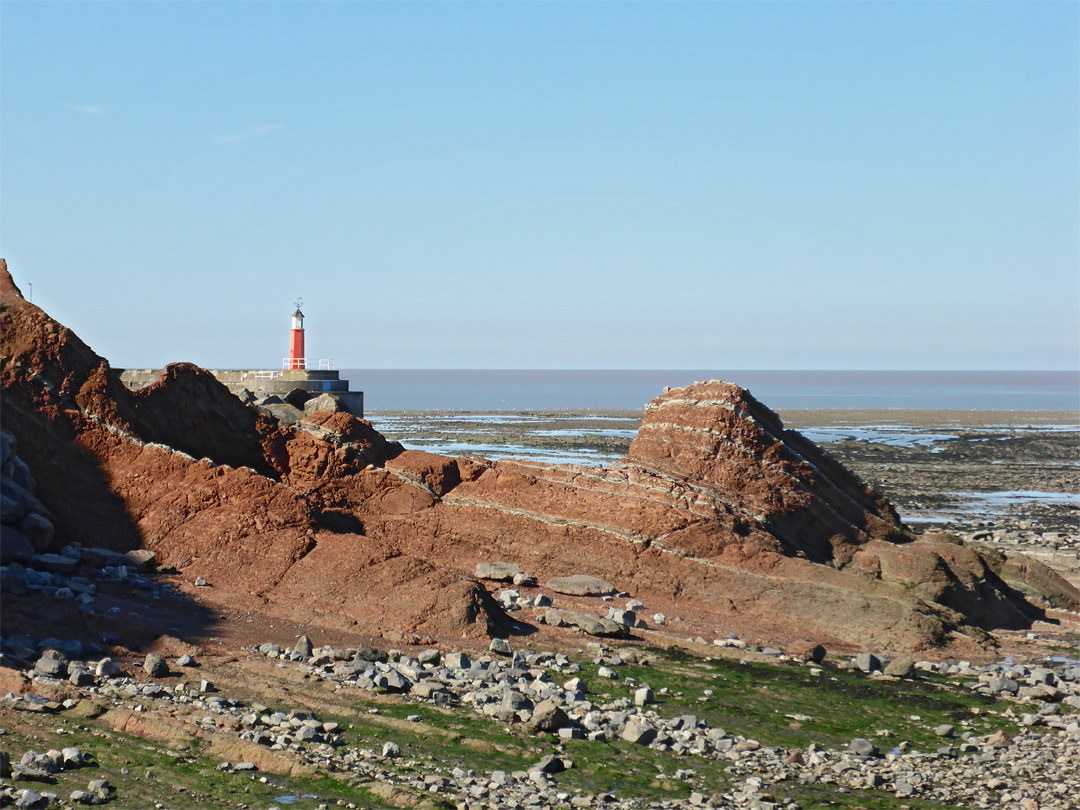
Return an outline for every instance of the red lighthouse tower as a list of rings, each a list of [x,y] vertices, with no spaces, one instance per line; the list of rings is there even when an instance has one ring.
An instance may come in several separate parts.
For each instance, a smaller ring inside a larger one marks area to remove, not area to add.
[[[306,369],[305,336],[303,322],[304,316],[300,308],[302,304],[302,299],[296,299],[296,310],[291,319],[291,329],[290,352],[288,363],[288,369]]]

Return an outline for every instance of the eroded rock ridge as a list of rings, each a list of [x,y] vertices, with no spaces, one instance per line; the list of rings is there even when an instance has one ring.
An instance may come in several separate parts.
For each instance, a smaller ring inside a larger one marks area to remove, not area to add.
[[[985,629],[1027,626],[1041,611],[1005,586],[977,552],[944,538],[915,536],[887,502],[741,388],[714,380],[667,392],[648,404],[639,434],[622,462],[603,468],[445,457],[403,449],[351,414],[317,410],[290,427],[246,406],[208,373],[189,364],[170,365],[157,383],[137,392],[127,391],[110,367],[71,331],[22,298],[5,267],[1,268],[3,420],[37,482],[36,496],[51,517],[57,546],[72,542],[119,551],[147,548],[164,564],[213,584],[208,600],[376,635],[388,628],[436,635],[477,636],[513,630],[515,623],[470,575],[481,562],[505,559],[543,581],[580,574],[597,577],[670,617],[682,636],[725,631],[746,637],[898,650],[985,642]],[[589,597],[569,597],[566,608],[586,606]]]

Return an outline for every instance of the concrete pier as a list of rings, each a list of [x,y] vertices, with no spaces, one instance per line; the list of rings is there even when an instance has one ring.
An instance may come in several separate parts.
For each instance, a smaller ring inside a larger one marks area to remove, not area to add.
[[[262,393],[282,396],[297,388],[313,394],[331,393],[340,398],[345,407],[355,416],[363,419],[363,392],[349,391],[349,380],[341,380],[337,370],[288,369],[284,370],[244,369],[206,369],[234,394],[246,389],[258,395]],[[130,390],[137,390],[156,382],[162,373],[163,369],[121,369],[120,379]]]

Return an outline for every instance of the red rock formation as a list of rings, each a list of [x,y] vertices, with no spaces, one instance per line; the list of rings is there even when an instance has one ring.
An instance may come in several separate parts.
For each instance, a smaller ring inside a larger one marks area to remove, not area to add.
[[[57,517],[57,543],[152,548],[161,561],[212,581],[214,601],[258,608],[266,613],[352,627],[371,634],[390,629],[459,636],[507,629],[486,591],[468,578],[478,561],[513,560],[540,580],[580,573],[596,575],[679,621],[679,636],[735,631],[747,638],[910,650],[982,637],[979,627],[1027,626],[1034,609],[1005,588],[977,553],[939,538],[914,538],[887,503],[742,389],[717,381],[668,392],[648,404],[642,427],[623,463],[601,468],[448,458],[401,449],[349,414],[320,412],[287,429],[244,407],[206,372],[183,364],[171,366],[156,384],[133,395],[83,342],[20,296],[4,266],[0,275],[4,420],[39,481],[39,496]]]

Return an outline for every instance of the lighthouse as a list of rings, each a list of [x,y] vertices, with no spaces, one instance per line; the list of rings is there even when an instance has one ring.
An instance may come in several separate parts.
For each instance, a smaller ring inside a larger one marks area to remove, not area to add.
[[[306,369],[305,336],[303,322],[304,316],[301,310],[302,299],[296,299],[296,310],[292,317],[291,322],[290,354],[288,364],[288,369]]]
[[[291,320],[289,355],[281,359],[281,369],[235,368],[209,370],[219,381],[243,399],[245,403],[254,401],[257,408],[264,398],[272,396],[285,399],[296,411],[318,397],[319,408],[347,412],[362,420],[364,412],[364,392],[350,390],[350,380],[341,378],[334,359],[315,359],[309,364],[306,354],[303,303],[298,297]],[[130,390],[138,390],[158,381],[165,372],[161,369],[120,369],[121,380]],[[300,419],[305,412],[290,415],[273,414],[276,420]],[[332,401],[323,400],[322,395],[332,395]],[[281,422],[291,425],[293,421]]]

